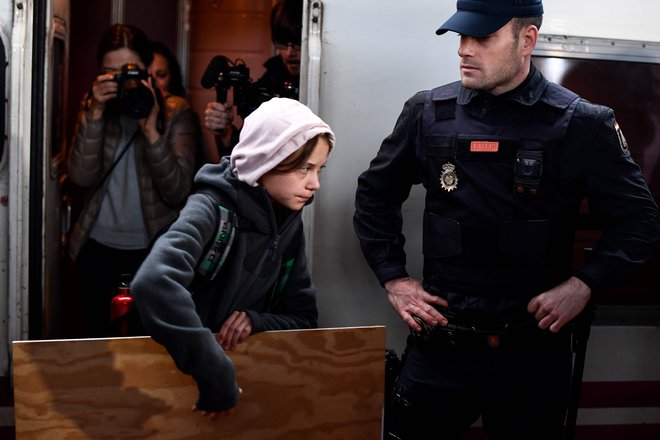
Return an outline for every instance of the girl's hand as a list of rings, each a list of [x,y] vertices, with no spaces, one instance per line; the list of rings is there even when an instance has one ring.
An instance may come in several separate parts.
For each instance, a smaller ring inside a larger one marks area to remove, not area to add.
[[[206,418],[207,418],[212,421],[213,421],[221,417],[230,415],[234,410],[233,408],[225,411],[200,411],[201,415]],[[193,405],[191,409],[194,413],[195,412],[199,411],[196,406],[197,405]]]
[[[251,334],[252,328],[251,320],[245,311],[234,311],[230,316],[223,324],[220,331],[217,336],[218,343],[220,343],[224,350],[234,350],[237,344],[244,341]]]
[[[195,412],[199,411],[203,417],[207,418],[212,421],[216,420],[217,418],[231,415],[235,411],[235,407],[225,411],[200,411],[194,403],[191,409],[194,413]],[[242,394],[243,390],[239,387],[239,394]]]

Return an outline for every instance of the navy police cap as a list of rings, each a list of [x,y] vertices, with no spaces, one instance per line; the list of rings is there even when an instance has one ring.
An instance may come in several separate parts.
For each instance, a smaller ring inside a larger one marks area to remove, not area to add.
[[[451,17],[437,30],[436,34],[441,35],[448,31],[452,31],[463,35],[477,37],[484,37],[494,33],[509,22],[512,18],[542,16],[543,12],[542,0],[457,0],[457,12]]]

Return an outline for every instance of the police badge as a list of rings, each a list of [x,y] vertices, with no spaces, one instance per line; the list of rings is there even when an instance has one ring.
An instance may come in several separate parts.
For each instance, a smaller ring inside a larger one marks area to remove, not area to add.
[[[441,186],[445,191],[450,192],[457,189],[458,181],[458,177],[454,165],[450,163],[447,163],[441,166],[443,170],[440,177],[440,182]]]

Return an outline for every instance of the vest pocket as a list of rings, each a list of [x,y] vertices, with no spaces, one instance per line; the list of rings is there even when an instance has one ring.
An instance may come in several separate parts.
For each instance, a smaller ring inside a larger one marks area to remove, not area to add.
[[[500,244],[500,248],[503,255],[526,264],[536,266],[542,265],[547,263],[550,249],[551,222],[546,220],[514,220],[503,223]]]
[[[437,215],[427,211],[425,212],[423,230],[423,253],[426,257],[433,258],[438,258],[456,256],[462,254],[462,243],[460,223],[447,217]]]

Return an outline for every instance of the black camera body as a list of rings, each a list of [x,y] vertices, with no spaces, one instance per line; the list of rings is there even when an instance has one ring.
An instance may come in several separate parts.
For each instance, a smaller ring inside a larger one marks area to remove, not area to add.
[[[274,97],[282,97],[298,99],[299,88],[290,83],[260,85],[252,81],[250,77],[250,70],[242,60],[230,61],[226,56],[218,55],[212,59],[204,73],[201,82],[201,86],[208,89],[214,87],[216,91],[216,101],[221,102],[226,102],[228,89],[233,87],[234,101],[238,114],[244,119],[262,103]]]
[[[141,80],[149,80],[150,76],[146,69],[142,69],[136,64],[129,63],[122,66],[121,70],[114,75],[113,80],[118,83],[118,97],[121,110],[130,117],[136,119],[141,119],[148,116],[154,104],[154,98],[151,90],[142,84]]]

